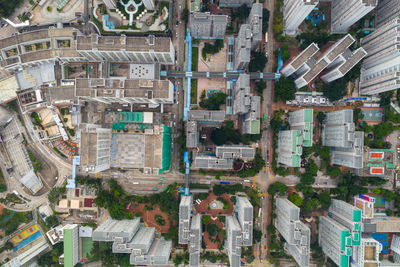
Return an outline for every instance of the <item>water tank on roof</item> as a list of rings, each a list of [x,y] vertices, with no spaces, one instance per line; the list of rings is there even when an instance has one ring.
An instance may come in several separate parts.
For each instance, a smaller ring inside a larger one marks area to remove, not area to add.
[[[12,119],[12,116],[10,112],[5,108],[1,106],[0,107],[0,127],[2,127],[9,123]]]

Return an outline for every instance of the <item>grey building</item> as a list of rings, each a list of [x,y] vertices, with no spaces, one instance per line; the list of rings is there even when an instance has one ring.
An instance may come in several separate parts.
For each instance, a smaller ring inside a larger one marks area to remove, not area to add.
[[[376,28],[380,27],[384,25],[388,22],[391,21],[396,18],[400,15],[400,0],[379,0],[376,9],[376,17],[375,21],[376,25]]]
[[[247,146],[235,145],[226,145],[222,146],[217,146],[216,149],[216,155],[218,158],[229,159],[234,159],[239,158],[245,160],[252,160],[255,156],[255,149]]]
[[[217,158],[217,157],[206,154],[197,154],[194,160],[194,167],[200,169],[216,169],[225,170],[232,169],[233,167],[233,159],[229,159]]]
[[[238,220],[241,227],[243,236],[242,238],[243,246],[252,246],[253,236],[253,207],[247,197],[237,197],[236,200],[236,211]]]
[[[278,163],[284,164],[291,167],[300,167],[302,151],[303,151],[302,147],[303,143],[303,134],[301,130],[285,130],[279,132],[278,139]]]
[[[198,214],[194,216],[193,216],[190,229],[189,248],[189,266],[192,267],[196,267],[200,266],[200,255],[202,243],[202,227],[201,222],[202,224],[201,216],[202,215]]]
[[[234,89],[234,95],[233,114],[237,115],[238,114],[242,115],[248,112],[250,108],[251,103],[250,100],[250,75],[248,74],[240,74],[237,81],[236,81]]]
[[[199,12],[193,12],[190,16],[190,25],[191,35],[196,39],[223,39],[225,35],[228,17],[225,15],[215,15],[208,12],[203,13]]]
[[[252,6],[249,17],[249,23],[251,27],[252,31],[252,41],[251,50],[253,51],[257,50],[258,51],[262,42],[262,30],[263,8],[263,4],[261,3],[254,3]]]
[[[188,244],[190,236],[190,222],[192,210],[193,197],[191,196],[182,195],[181,200],[179,207],[179,234],[178,239],[179,239],[178,243],[181,244]]]
[[[172,248],[172,241],[161,238],[162,239],[157,239],[153,242],[151,247],[150,248],[148,253],[144,255],[137,255],[131,254],[130,257],[130,264],[137,265],[149,265],[168,266],[169,264],[169,260]]]
[[[122,243],[114,242],[112,246],[112,252],[115,253],[131,253],[135,255],[142,255],[147,254],[155,238],[155,235],[156,231],[154,227],[145,227],[141,224],[139,229],[131,241]]]
[[[197,147],[199,138],[198,127],[197,121],[188,121],[186,127],[187,127],[186,132],[186,147],[189,148],[193,148]]]
[[[362,132],[355,131],[355,125],[353,121],[353,110],[339,110],[341,111],[328,112],[327,115],[322,132],[322,145],[333,147],[331,158],[331,163],[337,165],[345,166],[353,168],[363,168],[363,155],[364,133]]]
[[[223,122],[225,119],[225,112],[223,111],[219,111],[199,110],[189,110],[187,116],[188,121],[197,121],[200,123],[205,123],[207,124],[214,123],[218,124]]]
[[[285,34],[290,35],[295,35],[298,27],[315,7],[318,4],[319,0],[283,0],[283,14],[284,28]]]
[[[285,198],[276,198],[276,214],[277,216],[274,222],[275,226],[280,233],[284,238],[286,240],[285,247],[288,251],[293,257],[300,266],[308,267],[310,260],[310,229],[303,223],[299,219],[300,208],[294,205],[292,202]]]
[[[128,242],[130,241],[139,229],[140,225],[140,218],[136,218],[132,220],[119,220],[109,219],[104,222],[95,229],[92,236],[93,241],[109,242],[113,241],[121,243]]]
[[[229,261],[231,267],[238,267],[240,266],[241,256],[241,248],[243,241],[242,229],[241,228],[237,218],[233,216],[226,216],[225,226],[226,232],[226,248],[228,253]]]
[[[235,59],[234,68],[235,70],[239,70],[246,69],[249,64],[250,60],[252,45],[252,30],[250,25],[248,24],[242,24],[239,31],[238,35],[235,39]]]
[[[261,97],[259,96],[251,96],[250,99],[250,110],[245,114],[245,118],[244,123],[242,129],[243,133],[248,134],[260,134],[260,115]]]
[[[311,43],[310,45],[291,61],[291,62],[282,68],[281,72],[283,76],[287,77],[297,72],[301,72],[301,68],[308,62],[306,61],[312,60],[315,55],[319,52],[319,48],[315,43]]]
[[[11,114],[8,110],[1,106],[0,107],[0,127],[3,127],[9,123],[13,118]]]
[[[219,0],[219,6],[222,7],[239,7],[243,5],[244,4],[248,6],[250,8],[254,1],[252,0]]]

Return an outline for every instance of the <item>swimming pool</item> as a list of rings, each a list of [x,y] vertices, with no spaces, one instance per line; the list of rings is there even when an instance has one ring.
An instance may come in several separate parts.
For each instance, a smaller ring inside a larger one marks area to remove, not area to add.
[[[18,251],[21,248],[27,245],[35,240],[41,236],[42,236],[41,232],[39,231],[36,232],[23,240],[16,245],[13,249],[14,252]]]

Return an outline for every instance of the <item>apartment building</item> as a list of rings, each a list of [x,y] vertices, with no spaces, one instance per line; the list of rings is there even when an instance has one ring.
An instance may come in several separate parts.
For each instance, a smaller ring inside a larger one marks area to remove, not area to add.
[[[222,7],[239,7],[243,5],[243,4],[248,6],[250,8],[254,1],[252,0],[219,0],[219,6]]]
[[[400,88],[400,16],[382,25],[369,35],[361,40],[361,44],[368,54],[365,58],[362,65],[359,89],[361,94],[368,95],[376,94]]]
[[[259,50],[262,40],[263,35],[262,32],[262,28],[263,22],[262,24],[263,16],[263,4],[261,3],[254,3],[252,6],[249,17],[249,23],[251,27],[252,31],[252,42],[251,49],[252,51]]]
[[[104,222],[95,229],[92,236],[93,241],[110,242],[116,242],[120,243],[129,242],[133,237],[139,229],[140,225],[140,218],[136,218],[131,220],[123,219],[125,220],[119,220],[109,219]]]
[[[196,267],[200,266],[200,254],[202,246],[202,224],[201,216],[200,214],[196,214],[192,219],[190,230],[189,247],[189,266],[192,267]]]
[[[284,0],[283,5],[283,14],[284,30],[285,34],[294,36],[299,26],[313,9],[314,9],[319,2],[319,0]]]
[[[300,167],[302,151],[303,151],[302,147],[303,141],[303,134],[301,130],[286,130],[284,131],[280,131],[278,137],[278,163],[280,163],[292,167]]]
[[[198,154],[195,156],[194,163],[194,168],[211,169],[233,169],[233,163],[234,159],[241,159],[245,161],[249,161],[255,158],[255,149],[247,146],[233,145],[231,146],[221,146],[216,148],[215,156],[207,154]]]
[[[182,195],[181,197],[181,201],[179,207],[179,234],[178,241],[179,239],[179,244],[188,244],[190,237],[190,222],[191,218],[192,210],[193,197],[191,196]]]
[[[293,257],[300,266],[308,267],[310,260],[310,229],[303,223],[299,220],[300,208],[293,204],[292,202],[285,198],[276,198],[276,214],[277,216],[274,222],[275,226],[280,233],[284,238],[286,242],[285,247],[288,251]]]
[[[232,267],[239,267],[241,263],[241,248],[243,241],[243,237],[241,228],[238,219],[234,216],[226,216],[225,218],[226,240],[226,248],[228,252],[228,256],[230,265]]]
[[[196,39],[224,39],[228,18],[226,15],[215,15],[208,12],[193,12],[190,16],[190,24],[191,36]]]
[[[95,173],[106,170],[110,168],[111,160],[111,148],[112,130],[108,128],[103,128],[99,125],[87,125],[81,130],[80,147],[80,166],[82,170],[91,173]]]
[[[331,14],[331,33],[346,33],[349,28],[355,23],[375,8],[378,4],[378,0],[336,0],[332,1]]]
[[[301,68],[308,62],[306,61],[312,60],[315,55],[316,57],[319,52],[319,48],[316,43],[311,43],[310,45],[297,56],[288,64],[282,68],[281,73],[283,76],[287,77],[295,73],[302,73]]]
[[[376,28],[378,28],[384,25],[388,22],[391,21],[396,18],[400,15],[400,0],[379,0],[376,9],[376,19],[375,17]]]
[[[64,226],[63,230],[64,248],[64,254],[63,254],[64,264],[65,267],[73,267],[78,263],[81,261],[81,252],[79,236],[79,225],[75,224],[69,224],[65,226]]]
[[[237,197],[236,200],[236,211],[238,220],[240,225],[242,229],[243,238],[242,239],[242,245],[245,246],[252,246],[253,236],[253,207],[247,197]]]
[[[305,147],[310,147],[312,146],[313,134],[313,109],[303,109],[295,111],[294,111],[289,114],[289,119],[290,129],[294,130],[298,130],[302,131],[303,139],[303,144],[301,144]]]
[[[332,151],[331,162],[333,164],[355,168],[363,168],[363,154],[364,136],[363,132],[355,131],[355,125],[353,121],[353,110],[339,110],[341,111],[328,112],[324,124],[322,132],[322,144],[325,146],[335,147]]]
[[[236,70],[240,70],[245,69],[248,67],[250,60],[252,45],[252,30],[250,25],[248,24],[242,24],[240,27],[238,35],[235,39],[235,58],[234,69]]]

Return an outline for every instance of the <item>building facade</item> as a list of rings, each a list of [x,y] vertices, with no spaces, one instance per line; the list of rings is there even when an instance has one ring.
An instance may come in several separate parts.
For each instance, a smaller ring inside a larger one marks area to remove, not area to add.
[[[201,216],[202,215],[198,214],[194,216],[193,216],[190,229],[189,248],[189,266],[192,267],[196,267],[200,266],[200,255],[202,243],[202,223]]]
[[[365,58],[362,65],[359,88],[361,94],[366,95],[372,95],[400,88],[400,16],[382,25],[369,35],[362,39],[361,44],[368,54]]]
[[[240,266],[241,258],[241,248],[243,240],[243,237],[241,228],[239,223],[236,217],[234,216],[226,216],[225,218],[226,240],[226,248],[228,252],[228,256],[230,265],[232,267],[238,267]]]
[[[378,5],[376,8],[376,17],[375,21],[376,25],[377,28],[382,26],[386,24],[387,22],[391,21],[396,18],[400,15],[400,0],[380,0],[378,1]]]
[[[280,163],[292,167],[300,167],[301,157],[303,149],[302,148],[303,138],[303,134],[301,130],[286,130],[284,131],[280,131],[278,137],[278,163]]]
[[[318,0],[283,0],[283,12],[284,30],[285,34],[290,35],[295,35],[297,30],[299,26],[320,1]]]
[[[65,226],[64,226],[63,230],[64,248],[64,266],[67,267],[73,267],[78,263],[80,262],[81,258],[81,252],[79,236],[79,225],[75,224],[69,224]]]
[[[237,217],[242,229],[243,239],[242,237],[243,246],[252,246],[253,236],[253,207],[247,197],[237,197],[236,200],[236,209]]]
[[[179,239],[179,244],[188,244],[190,237],[190,224],[192,209],[193,197],[191,196],[182,195],[181,200],[179,207],[179,236],[178,241]]]
[[[345,33],[352,25],[363,17],[375,8],[378,4],[378,0],[336,0],[332,2],[331,15],[331,33]]]
[[[245,69],[248,67],[250,60],[252,45],[252,30],[250,25],[248,24],[242,24],[239,30],[238,36],[235,39],[235,58],[234,69],[236,70],[240,70]]]
[[[251,50],[254,51],[258,51],[262,42],[262,29],[263,21],[262,23],[263,17],[263,4],[261,3],[254,3],[252,6],[249,17],[249,23],[251,27],[252,31],[252,45]]]
[[[219,6],[222,7],[239,7],[243,5],[244,4],[248,6],[250,8],[254,1],[252,0],[219,0]]]
[[[227,23],[227,15],[215,15],[208,12],[203,13],[199,12],[193,12],[190,16],[190,24],[191,36],[196,39],[224,39]]]

